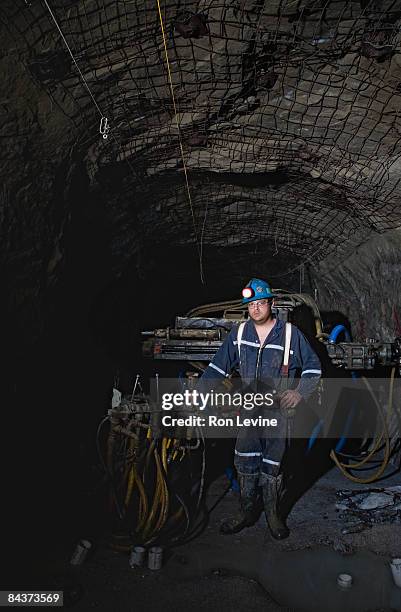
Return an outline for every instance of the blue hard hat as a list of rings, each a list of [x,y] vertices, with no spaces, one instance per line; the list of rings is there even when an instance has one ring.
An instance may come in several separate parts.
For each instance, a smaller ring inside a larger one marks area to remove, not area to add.
[[[274,298],[270,285],[265,281],[258,279],[252,278],[246,286],[242,291],[242,304],[246,304],[253,301],[263,299],[270,298]]]

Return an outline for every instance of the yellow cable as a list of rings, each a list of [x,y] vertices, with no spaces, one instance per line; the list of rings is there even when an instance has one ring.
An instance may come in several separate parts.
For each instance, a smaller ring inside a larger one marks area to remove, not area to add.
[[[123,478],[124,482],[128,476],[127,490],[124,504],[127,509],[128,507],[132,493],[135,481],[135,472],[134,467],[135,463],[130,464],[128,462],[127,470]],[[128,448],[129,456],[133,456],[135,443],[133,438],[129,438]]]
[[[154,495],[151,509],[146,521],[143,532],[143,537],[146,538],[151,530],[154,519],[160,502],[161,492],[161,484],[159,471],[157,468],[157,473],[156,486]],[[158,458],[157,450],[154,448],[154,456],[157,466],[157,461],[156,457]]]
[[[167,473],[167,467],[168,469],[167,461],[167,457],[168,439],[164,438],[162,442],[162,461],[163,467],[166,473]]]
[[[167,518],[168,511],[169,507],[169,494],[167,484],[165,477],[167,474],[168,467],[167,456],[167,449],[171,440],[165,438],[162,443],[162,461],[164,469],[164,474],[162,474],[163,478],[165,503],[164,511],[162,515],[162,519],[160,528],[163,526]]]
[[[155,532],[159,531],[166,521],[168,510],[168,491],[161,466],[160,458],[157,450],[155,447],[153,453],[155,461],[157,474],[156,485],[156,489],[152,505],[152,508],[147,519],[143,533],[143,538],[151,537]],[[160,512],[159,517],[154,528],[152,530],[152,523],[154,522],[158,507],[160,506]],[[167,440],[165,437],[162,444],[162,451],[163,449],[163,442],[165,449]]]
[[[145,475],[149,467],[150,460],[153,455],[155,447],[155,440],[152,440],[150,444],[146,455],[145,464],[143,471],[142,481],[145,485]],[[152,504],[151,509],[144,526],[143,525],[144,534],[149,527],[149,523],[152,517],[152,513],[154,513],[154,506],[157,500],[158,492],[157,487],[158,489],[158,479],[156,483],[155,491]]]
[[[385,455],[382,463],[377,471],[373,475],[366,478],[362,478],[356,477],[348,473],[341,463],[339,461],[333,450],[331,451],[330,455],[332,459],[345,477],[353,482],[362,484],[366,484],[371,483],[375,481],[382,475],[385,470],[387,466],[389,455],[387,446],[386,444]]]
[[[160,479],[161,486],[160,491],[160,496],[161,500],[160,505],[160,513],[159,518],[152,533],[152,535],[160,530],[165,521],[166,516],[168,508],[168,493],[167,486],[165,480],[164,475],[161,468],[160,458],[157,452],[155,454],[155,459],[158,472],[158,476]],[[167,470],[167,438],[163,438],[162,443],[162,464],[166,472]]]
[[[157,455],[158,470],[159,468],[162,485],[162,502],[161,506],[160,515],[152,534],[157,533],[163,526],[166,520],[168,511],[169,498],[167,485],[162,471],[160,461],[160,459]]]
[[[145,462],[144,475],[149,466],[150,460],[151,457],[155,446],[155,440],[152,440],[151,444],[149,446],[146,457]]]
[[[383,424],[383,429],[372,450],[362,461],[355,464],[344,464],[340,462],[333,449],[329,455],[345,477],[353,482],[364,484],[367,484],[376,481],[383,473],[387,466],[390,454],[390,443],[388,433],[386,418],[378,401],[377,400],[369,383],[365,377],[363,377],[364,382],[368,389],[382,418]],[[360,478],[352,475],[346,470],[357,468],[364,464],[377,450],[384,436],[385,448],[383,460],[377,471],[373,475],[366,478]]]
[[[169,82],[171,93],[175,116],[178,133],[179,143],[185,178],[186,187],[193,225],[195,238],[198,252],[200,269],[200,276],[202,284],[204,284],[204,280],[202,258],[201,252],[198,239],[194,213],[188,178],[188,174],[185,160],[178,117],[177,108],[175,98],[170,65],[167,47],[167,42],[160,4],[160,0],[157,0],[158,11],[163,40]]]
[[[136,531],[140,531],[143,527],[145,523],[147,517],[148,509],[148,503],[146,494],[142,480],[139,476],[135,466],[135,481],[138,487],[139,492],[140,496],[139,515],[139,519]]]
[[[132,493],[135,480],[135,476],[134,465],[133,465],[129,473],[129,477],[128,481],[126,497],[125,498],[125,507],[128,508]]]

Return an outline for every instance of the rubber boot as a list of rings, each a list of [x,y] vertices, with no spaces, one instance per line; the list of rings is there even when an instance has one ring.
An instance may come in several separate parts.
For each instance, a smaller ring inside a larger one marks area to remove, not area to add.
[[[238,480],[240,488],[240,509],[237,515],[226,520],[220,525],[220,533],[227,535],[238,533],[243,529],[254,525],[258,520],[263,508],[259,494],[259,474],[238,474]]]
[[[284,520],[279,514],[278,507],[280,496],[282,489],[282,474],[275,477],[263,474],[261,480],[264,506],[267,523],[270,532],[273,538],[280,540],[287,538],[289,536],[290,532]]]

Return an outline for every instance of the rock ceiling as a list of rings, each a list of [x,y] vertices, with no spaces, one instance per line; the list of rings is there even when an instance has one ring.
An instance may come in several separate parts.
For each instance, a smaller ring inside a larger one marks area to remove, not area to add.
[[[85,165],[90,190],[103,203],[109,220],[116,268],[122,267],[142,244],[185,246],[196,249],[199,257],[229,248],[228,269],[236,269],[253,252],[261,264],[276,258],[283,273],[306,262],[314,264],[328,257],[340,258],[369,237],[401,225],[401,45],[400,41],[401,1],[276,0],[160,2],[136,0],[4,0],[0,9],[2,28],[8,38],[8,51],[2,52],[5,87],[3,137],[10,139],[10,124],[16,133],[2,154],[25,162],[18,184],[10,177],[10,191],[23,200],[26,192],[46,183],[53,185],[38,196],[36,241],[52,234],[47,250],[53,254],[68,214],[68,203],[54,210],[60,164],[78,160]],[[111,127],[106,139],[98,133],[102,115]],[[12,163],[2,165],[11,177]],[[67,169],[62,179],[67,185],[70,178]],[[172,91],[169,80],[166,50],[170,68]],[[29,113],[29,98],[35,102]]]

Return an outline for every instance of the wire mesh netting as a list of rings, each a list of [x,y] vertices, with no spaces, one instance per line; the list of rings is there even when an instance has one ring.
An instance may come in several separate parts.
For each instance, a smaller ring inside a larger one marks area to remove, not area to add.
[[[204,247],[232,247],[232,266],[238,265],[247,252],[239,248],[236,262],[235,247],[260,245],[265,258],[280,257],[288,269],[306,262],[316,263],[329,255],[338,259],[373,233],[401,226],[400,186],[401,170],[401,66],[400,43],[401,1],[277,0],[232,0],[185,2],[122,0],[21,0],[1,6],[2,17],[17,42],[22,62],[75,127],[86,162],[93,185],[106,183],[116,238],[115,250],[123,256],[125,235],[138,233],[138,221],[142,239],[157,240],[162,244],[197,244],[200,257]],[[99,120],[106,116],[110,130],[107,140],[99,135]],[[137,204],[135,219],[131,215],[133,199]]]

